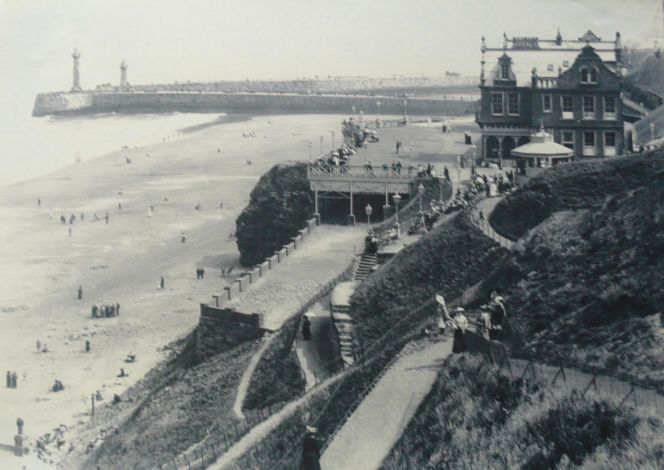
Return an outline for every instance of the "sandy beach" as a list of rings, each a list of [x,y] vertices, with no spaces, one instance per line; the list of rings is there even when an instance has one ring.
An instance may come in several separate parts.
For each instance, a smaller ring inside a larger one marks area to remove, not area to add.
[[[228,236],[235,230],[235,219],[249,199],[249,193],[260,176],[277,162],[308,158],[307,140],[314,142],[314,156],[322,134],[327,151],[331,131],[335,131],[338,146],[340,116],[263,116],[201,128],[186,137],[134,149],[115,152],[65,168],[47,176],[0,188],[0,260],[0,372],[15,371],[18,377],[17,389],[0,387],[0,444],[12,445],[16,418],[25,420],[25,432],[32,440],[60,424],[72,425],[87,418],[91,394],[100,389],[106,403],[136,381],[165,356],[164,345],[189,332],[197,323],[200,303],[209,301],[213,293],[222,291],[221,263],[227,268],[237,263],[238,255],[235,240]],[[120,303],[120,317],[91,319],[91,305]],[[29,459],[16,459],[8,452],[1,452],[0,468],[39,467]],[[369,149],[374,161],[380,161],[377,153],[384,152],[388,161],[395,142],[391,138]],[[435,137],[428,148],[418,148],[416,153],[433,154],[443,141]],[[65,390],[57,393],[49,391],[56,378],[64,384]],[[205,267],[205,280],[196,280],[195,266]],[[59,216],[75,214],[75,223],[62,224]],[[123,361],[130,351],[137,355],[137,362],[128,364]],[[38,352],[36,342],[47,345],[48,352]],[[160,275],[165,279],[165,289],[159,289]],[[83,300],[76,298],[79,285],[83,291]],[[91,343],[91,352],[85,353],[85,340]],[[122,367],[129,377],[118,378]],[[256,137],[242,137],[253,130]],[[434,133],[424,128],[416,132]],[[179,239],[184,232],[186,244]]]

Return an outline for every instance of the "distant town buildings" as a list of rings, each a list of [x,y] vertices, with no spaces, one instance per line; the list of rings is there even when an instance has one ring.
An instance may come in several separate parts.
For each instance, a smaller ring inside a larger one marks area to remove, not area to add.
[[[481,145],[483,158],[492,162],[512,158],[512,149],[531,142],[531,135],[541,128],[551,135],[554,141],[572,150],[574,157],[608,157],[622,154],[624,145],[624,127],[621,96],[623,76],[627,68],[620,33],[611,41],[604,41],[591,31],[576,39],[564,39],[559,31],[554,39],[541,39],[537,37],[504,37],[502,47],[487,47],[483,36],[480,83],[481,99],[476,121],[481,129]]]

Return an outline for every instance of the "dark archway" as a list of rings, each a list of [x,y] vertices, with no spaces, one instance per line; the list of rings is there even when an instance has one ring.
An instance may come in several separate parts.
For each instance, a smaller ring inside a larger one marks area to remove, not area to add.
[[[498,139],[494,136],[489,136],[486,141],[486,152],[485,158],[499,159],[499,152],[500,144]]]
[[[528,143],[530,143],[530,138],[526,136],[520,136],[517,142],[516,147],[519,147]]]
[[[509,136],[502,138],[501,149],[501,156],[503,159],[507,158],[511,158],[511,152],[516,146],[515,142],[513,138]]]

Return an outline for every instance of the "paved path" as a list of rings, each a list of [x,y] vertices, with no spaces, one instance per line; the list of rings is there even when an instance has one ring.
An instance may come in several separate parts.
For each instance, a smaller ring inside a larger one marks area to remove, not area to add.
[[[451,353],[452,340],[449,336],[443,341],[430,343],[421,349],[402,355],[385,374],[346,422],[322,456],[321,465],[322,470],[367,470],[380,468],[382,461],[389,453],[435,381],[442,362]]]
[[[504,198],[502,197],[493,197],[480,200],[473,209],[471,220],[484,234],[498,243],[505,248],[512,249],[514,245],[514,242],[498,234],[489,223],[489,217],[495,208],[496,205]],[[480,218],[480,210],[483,215],[483,222]]]
[[[311,324],[311,339],[308,341],[303,340],[300,330],[295,341],[295,350],[306,381],[306,388],[309,389],[316,385],[317,381],[323,380],[329,376],[327,364],[330,358],[321,357],[321,345],[330,339],[326,337],[331,322],[329,309],[324,306],[329,304],[329,296],[326,296],[308,310],[308,314]]]
[[[251,359],[241,378],[233,407],[233,410],[236,416],[240,419],[244,419],[245,417],[242,411],[242,407],[248,391],[249,386],[253,373],[265,350],[274,338],[274,334],[268,337],[263,339],[263,343],[260,347],[254,354]]]

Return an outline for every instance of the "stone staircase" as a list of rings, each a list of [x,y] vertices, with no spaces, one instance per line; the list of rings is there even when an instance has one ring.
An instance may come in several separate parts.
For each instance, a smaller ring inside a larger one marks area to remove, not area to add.
[[[373,272],[373,268],[377,265],[377,255],[363,254],[360,259],[355,268],[353,275],[353,281],[363,281]]]

